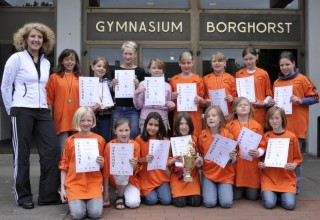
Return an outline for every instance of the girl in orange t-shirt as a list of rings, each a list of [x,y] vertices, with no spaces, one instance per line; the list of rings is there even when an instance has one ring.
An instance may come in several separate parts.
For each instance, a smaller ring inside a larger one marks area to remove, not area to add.
[[[265,123],[266,108],[268,102],[272,97],[272,91],[270,79],[268,73],[263,69],[257,67],[256,64],[259,57],[258,53],[255,48],[251,47],[246,47],[243,51],[242,55],[244,63],[246,67],[240,70],[236,74],[236,78],[240,78],[254,76],[254,85],[256,101],[252,103],[254,110],[254,118],[264,129]]]
[[[149,155],[149,146],[150,140],[169,140],[165,137],[166,135],[166,129],[163,121],[160,114],[156,112],[150,112],[147,117],[145,121],[142,134],[137,137],[136,140],[141,146],[141,150],[139,162],[140,162],[141,166],[138,172],[138,177],[141,183],[141,190],[143,198],[144,203],[148,205],[154,205],[158,203],[165,205],[169,205],[171,202],[171,192],[169,183],[170,179],[166,171],[161,169],[147,170],[148,164],[154,159],[154,155]]]
[[[80,63],[78,55],[73,49],[65,49],[60,53],[58,60],[58,65],[52,69],[54,73],[50,76],[46,87],[47,93],[47,102],[53,116],[55,126],[60,142],[61,152],[63,152],[63,147],[67,137],[76,132],[72,126],[72,119],[75,112],[80,106],[79,101],[79,76],[81,75],[80,70]]]
[[[193,62],[193,58],[190,52],[183,52],[179,58],[179,65],[183,73],[173,76],[170,80],[170,84],[172,88],[172,99],[176,104],[176,108],[174,111],[174,120],[178,114],[178,103],[177,99],[179,95],[178,88],[177,84],[181,84],[190,83],[196,84],[196,93],[195,97],[190,97],[191,100],[193,100],[197,107],[197,111],[190,111],[184,110],[189,113],[192,119],[194,126],[194,135],[198,135],[202,129],[202,122],[201,118],[202,112],[201,106],[205,106],[206,102],[203,98],[204,92],[204,87],[202,78],[198,75],[192,72]]]
[[[136,208],[140,205],[141,201],[140,196],[140,185],[139,181],[136,176],[136,172],[138,167],[138,160],[140,152],[140,145],[134,140],[130,139],[131,127],[130,121],[126,118],[120,118],[115,121],[114,128],[114,133],[117,138],[112,140],[106,145],[104,153],[105,161],[103,173],[104,181],[104,207],[109,207],[109,184],[117,190],[117,196],[115,204],[115,208],[121,210],[125,209],[125,205],[130,208]],[[130,159],[129,162],[133,169],[133,175],[124,174],[118,175],[110,174],[110,170],[111,164],[115,162],[110,160],[111,152],[110,154],[112,144],[118,144],[116,147],[123,147],[118,145],[122,143],[129,144],[133,144],[133,158]]]
[[[226,166],[223,168],[212,161],[206,159],[203,161],[202,159],[202,190],[203,202],[205,207],[210,208],[215,207],[219,201],[220,206],[224,208],[231,208],[233,201],[233,187],[235,172],[232,163],[236,161],[237,151],[233,150],[229,155],[230,159]],[[225,127],[225,119],[221,109],[219,106],[209,106],[206,111],[204,117],[206,129],[202,130],[198,138],[198,144],[199,150],[202,156],[205,157],[216,135],[220,135],[225,137],[229,139],[234,139],[234,137]]]
[[[104,164],[103,152],[105,144],[104,138],[96,134],[91,132],[91,128],[95,126],[96,122],[95,116],[92,110],[88,107],[81,107],[75,112],[72,123],[75,129],[79,131],[79,132],[69,137],[66,141],[63,154],[60,163],[59,167],[61,171],[61,201],[64,203],[68,202],[71,216],[75,219],[82,219],[87,215],[91,218],[95,219],[101,217],[103,209],[102,206],[102,174],[100,170],[88,172],[77,172],[76,169],[76,147],[79,146],[75,144],[76,139],[95,139],[97,140],[99,156],[91,159],[91,162],[96,162],[102,170]]]
[[[252,200],[257,200],[259,196],[260,190],[260,171],[258,167],[259,158],[264,154],[265,148],[265,143],[262,138],[257,149],[253,149],[249,150],[249,155],[253,157],[252,161],[244,159],[240,157],[237,158],[237,161],[234,165],[235,170],[236,174],[234,192],[234,199],[238,199],[242,198],[244,193],[247,199]],[[232,110],[231,121],[225,126],[233,135],[237,140],[243,127],[247,128],[258,134],[262,135],[264,134],[264,130],[260,124],[256,120],[252,119],[254,110],[252,104],[246,97],[240,97],[235,99],[232,106]],[[238,149],[240,154],[241,152],[240,147]]]
[[[268,209],[274,208],[277,204],[278,196],[282,197],[281,198],[281,203],[282,207],[289,210],[293,210],[296,205],[296,180],[297,178],[294,171],[296,167],[300,165],[302,161],[302,157],[299,146],[298,139],[295,134],[287,130],[285,130],[287,123],[285,112],[282,108],[277,107],[273,107],[268,110],[266,118],[266,125],[267,129],[272,131],[266,132],[264,136],[267,142],[271,139],[277,138],[286,138],[290,139],[289,146],[287,162],[283,168],[275,167],[266,167],[264,162],[259,162],[258,166],[261,170],[261,180],[262,202],[264,207]]]
[[[183,162],[183,156],[177,156],[171,158],[168,163],[171,171],[170,181],[170,185],[173,199],[172,204],[177,207],[184,207],[187,205],[194,207],[197,207],[201,205],[201,201],[202,199],[200,189],[200,180],[199,171],[198,167],[194,167],[191,171],[185,171],[189,172],[193,179],[192,183],[183,181],[183,177],[184,171],[183,167],[175,166],[175,162]],[[192,154],[194,155],[198,152],[197,141],[197,137],[193,133],[194,127],[190,115],[186,112],[180,112],[177,117],[174,126],[174,131],[177,137],[190,135],[192,140],[193,144]],[[201,158],[196,157],[195,161],[195,165],[198,166],[201,162]]]

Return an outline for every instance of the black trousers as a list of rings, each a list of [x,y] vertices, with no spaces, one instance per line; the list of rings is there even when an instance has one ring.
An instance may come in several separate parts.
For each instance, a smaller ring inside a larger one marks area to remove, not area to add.
[[[25,201],[32,201],[33,197],[31,189],[30,178],[30,150],[32,137],[34,137],[40,159],[40,170],[39,193],[38,202],[44,203],[57,201],[61,198],[58,193],[58,189],[60,185],[60,172],[58,168],[60,157],[60,151],[59,142],[52,119],[50,115],[49,109],[13,107],[10,112],[12,127],[12,139],[14,155],[14,178],[15,198],[18,205],[20,205]]]

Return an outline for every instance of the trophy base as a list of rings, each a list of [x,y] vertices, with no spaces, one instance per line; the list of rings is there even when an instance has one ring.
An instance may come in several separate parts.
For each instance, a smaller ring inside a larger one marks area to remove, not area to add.
[[[188,182],[193,182],[193,177],[191,176],[185,176],[184,178],[183,176],[183,181]]]

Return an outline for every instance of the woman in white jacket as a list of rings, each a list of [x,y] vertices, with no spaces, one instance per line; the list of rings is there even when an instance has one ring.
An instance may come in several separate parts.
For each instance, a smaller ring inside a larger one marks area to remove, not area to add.
[[[14,155],[14,184],[15,198],[18,205],[26,209],[32,209],[34,206],[32,193],[30,183],[30,164],[29,160],[31,140],[33,135],[34,136],[40,158],[41,174],[40,178],[38,204],[40,205],[57,204],[61,200],[58,191],[60,180],[58,166],[60,158],[60,152],[59,143],[47,103],[45,87],[49,77],[50,67],[50,63],[44,56],[52,51],[54,44],[55,36],[52,30],[44,24],[38,23],[28,23],[18,30],[14,35],[14,45],[18,51],[7,60],[4,70],[1,88],[2,96],[5,107],[8,114],[11,118],[12,126],[12,139]]]

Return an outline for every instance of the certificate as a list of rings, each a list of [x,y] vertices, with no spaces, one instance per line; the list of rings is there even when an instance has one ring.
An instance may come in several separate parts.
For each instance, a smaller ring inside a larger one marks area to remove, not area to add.
[[[255,102],[256,100],[255,95],[254,80],[254,76],[249,76],[251,77],[237,78],[236,79],[236,85],[237,89],[238,97],[245,97],[251,102]]]
[[[146,106],[155,105],[164,106],[165,104],[165,84],[164,77],[145,77],[145,90],[145,104]]]
[[[288,138],[269,138],[268,143],[264,162],[266,167],[275,167],[284,168],[287,163],[288,154],[290,139]]]
[[[224,169],[230,158],[230,153],[235,149],[237,144],[238,144],[237,141],[229,139],[220,135],[215,135],[215,137],[212,143],[211,144],[209,149],[204,158],[204,159],[212,161]]]
[[[114,106],[114,104],[110,91],[109,86],[107,82],[102,82],[101,84],[100,82],[101,90],[99,93],[100,95],[100,101],[102,102],[98,103],[101,105],[101,109],[104,109],[106,107]],[[99,88],[100,90],[100,87]]]
[[[226,95],[225,88],[221,88],[223,89],[213,90],[209,90],[209,94],[211,102],[211,106],[219,106],[221,109],[224,115],[225,116],[229,115],[227,101],[225,99]]]
[[[251,130],[245,127],[242,127],[242,128],[239,135],[238,140],[239,145],[240,149],[240,157],[246,160],[248,160],[252,161],[253,159],[253,157],[249,155],[249,150],[256,149],[257,149],[261,140],[262,136],[262,135],[259,134],[254,132]]]
[[[160,170],[166,170],[166,166],[168,158],[169,151],[170,145],[170,141],[168,140],[150,140],[149,143],[149,154],[154,156],[152,162],[148,163],[147,168],[148,172],[150,170],[162,169]]]
[[[189,147],[190,147],[190,143],[192,143],[192,139],[191,135],[185,135],[187,136],[171,137],[170,139],[172,151],[172,155],[175,157],[176,156],[182,156],[188,153]],[[175,162],[175,166],[178,167],[183,167],[183,163],[181,162]]]
[[[133,175],[133,168],[130,163],[129,160],[133,158],[134,158],[134,144],[130,143],[111,143],[110,146],[110,174],[115,175]]]
[[[178,112],[183,111],[197,111],[197,106],[194,101],[194,99],[197,94],[196,87],[196,83],[178,83],[177,86],[177,91],[179,94],[177,98],[177,110]]]
[[[98,143],[97,139],[93,138],[89,139],[90,138],[75,138],[74,141],[75,147],[76,167],[76,173],[99,171],[100,171],[100,166],[96,161],[97,157],[99,156]]]
[[[99,78],[97,77],[79,77],[79,92],[80,98],[79,103],[80,101],[80,106],[93,106],[97,104],[95,103],[99,103],[99,92],[98,88],[99,82]]]
[[[133,70],[115,70],[115,79],[118,79],[118,83],[119,82],[115,87],[115,98],[132,98],[134,94],[135,88],[134,83],[135,75],[135,71]]]
[[[292,103],[290,100],[291,97],[293,93],[293,87],[291,86],[285,86],[281,87],[275,87],[274,93],[275,103],[276,101],[276,106],[283,108],[285,112],[285,114],[292,114]]]

